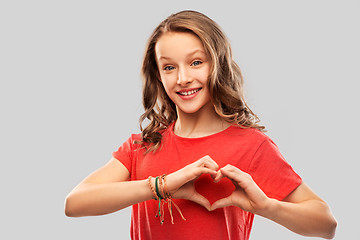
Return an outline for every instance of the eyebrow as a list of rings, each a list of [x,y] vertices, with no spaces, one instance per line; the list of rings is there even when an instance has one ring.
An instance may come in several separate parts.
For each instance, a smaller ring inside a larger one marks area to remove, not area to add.
[[[186,57],[188,57],[194,55],[199,52],[200,53],[207,55],[206,54],[206,53],[200,49],[195,49],[195,50],[187,54]],[[171,58],[163,56],[160,56],[159,60],[163,59],[167,60],[171,60]]]

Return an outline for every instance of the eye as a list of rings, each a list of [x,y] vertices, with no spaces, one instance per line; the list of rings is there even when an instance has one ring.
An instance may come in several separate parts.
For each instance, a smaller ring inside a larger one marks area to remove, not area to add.
[[[201,64],[202,64],[202,62],[198,60],[196,61],[195,61],[190,65],[195,66],[197,66]]]
[[[176,69],[172,66],[165,66],[163,69],[163,70],[170,71]]]

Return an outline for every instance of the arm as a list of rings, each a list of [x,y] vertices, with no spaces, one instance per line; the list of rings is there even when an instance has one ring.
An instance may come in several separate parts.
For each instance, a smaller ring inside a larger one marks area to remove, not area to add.
[[[133,181],[128,181],[130,174],[124,165],[113,157],[107,164],[94,172],[84,179],[79,185],[74,188],[66,198],[65,203],[65,212],[66,216],[75,217],[97,215],[101,215],[111,213],[137,203],[148,200],[152,198],[152,193],[149,189],[147,180]]]
[[[132,181],[128,181],[130,174],[124,165],[113,157],[107,164],[94,172],[84,179],[79,185],[74,188],[66,198],[65,203],[65,215],[72,217],[102,215],[114,212],[135,204],[152,199],[153,195],[148,183],[148,179]],[[204,206],[205,208],[210,209],[210,203],[203,197],[195,191],[194,182],[201,174],[210,174],[215,177],[218,166],[210,157],[206,156],[167,176],[167,180],[168,188],[174,198],[181,198],[190,200]],[[155,179],[152,177],[151,182],[154,187]]]
[[[278,201],[273,199],[270,199],[268,207],[264,212],[264,216],[278,223],[295,232],[305,236],[319,236],[327,239],[331,239],[334,237],[337,223],[325,201],[319,198],[305,183],[301,183],[301,185],[297,188],[282,201]]]
[[[231,165],[227,165],[219,171],[218,175],[214,181],[219,181],[222,177],[226,177],[232,180],[236,188],[234,192],[229,197],[219,200],[212,205],[211,210],[218,208],[231,205],[239,207],[246,211],[263,216],[280,224],[292,231],[305,236],[315,236],[330,239],[334,237],[335,231],[337,224],[335,219],[332,215],[326,203],[322,200],[308,187],[303,183],[299,186],[282,201],[268,198],[256,184],[252,179],[250,175]]]

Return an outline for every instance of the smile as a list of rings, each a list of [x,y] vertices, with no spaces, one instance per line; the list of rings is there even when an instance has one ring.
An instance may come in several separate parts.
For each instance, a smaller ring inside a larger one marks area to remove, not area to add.
[[[176,93],[183,96],[188,96],[193,94],[201,90],[201,88],[197,88],[199,89],[195,89],[187,91],[180,91]]]

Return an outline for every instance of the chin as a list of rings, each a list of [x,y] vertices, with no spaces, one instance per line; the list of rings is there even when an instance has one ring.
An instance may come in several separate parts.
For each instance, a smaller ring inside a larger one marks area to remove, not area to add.
[[[180,112],[184,113],[185,114],[194,114],[198,112],[200,110],[196,109],[193,110],[189,109],[183,109],[185,110],[181,109],[180,108]]]
[[[196,114],[202,112],[204,112],[205,109],[208,110],[205,108],[204,107],[206,106],[202,106],[200,107],[196,107],[190,108],[192,107],[184,108],[179,108],[179,112],[181,112],[185,114]]]
[[[184,104],[179,106],[177,105],[178,112],[180,112],[186,114],[196,114],[202,112],[202,113],[209,112],[209,113],[213,111],[213,106],[210,101],[202,104],[197,103],[193,104]]]

